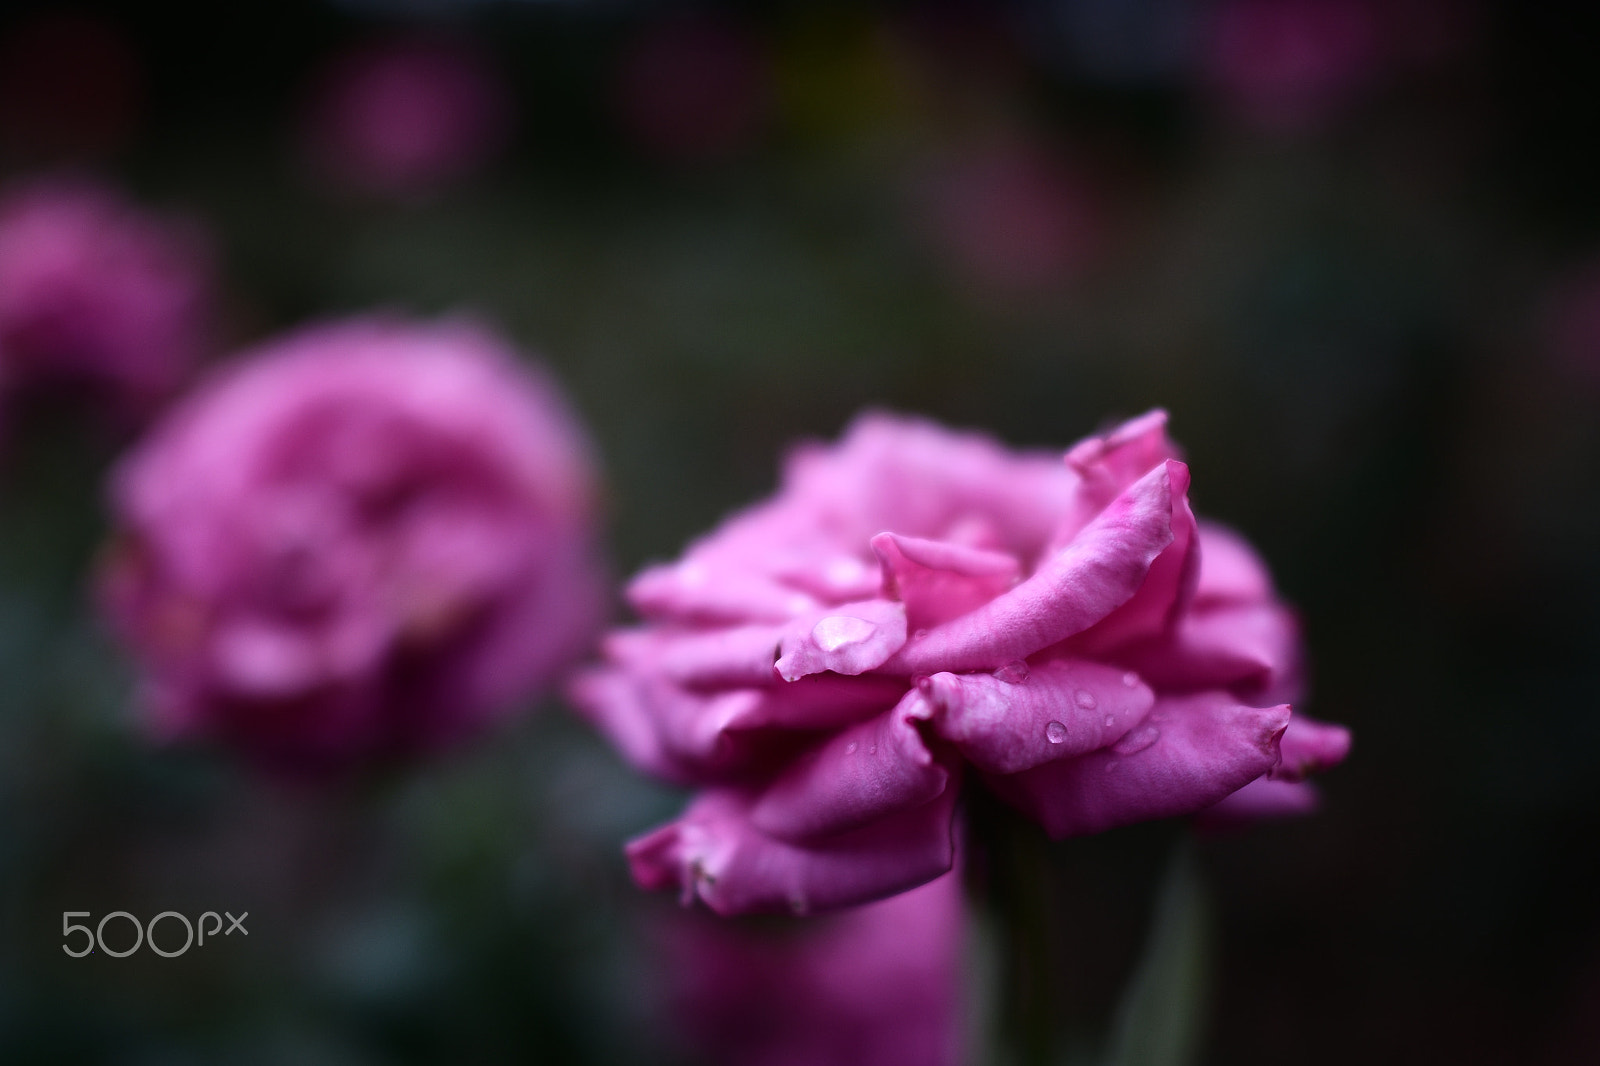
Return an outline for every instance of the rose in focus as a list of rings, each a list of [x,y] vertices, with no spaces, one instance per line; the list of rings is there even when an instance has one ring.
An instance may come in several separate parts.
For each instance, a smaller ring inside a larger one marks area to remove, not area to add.
[[[200,737],[234,745],[275,768],[315,772],[432,749],[477,731],[583,653],[601,615],[603,586],[594,545],[595,483],[585,436],[553,383],[487,330],[459,320],[426,325],[374,317],[308,328],[243,355],[178,406],[115,471],[111,499],[120,532],[102,576],[103,603],[117,632],[139,659],[149,723],[160,737]]]
[[[37,180],[11,187],[0,199],[0,382],[7,391],[54,386],[83,389],[100,396],[124,414],[143,413],[176,389],[204,354],[210,338],[212,282],[210,256],[195,226],[147,214],[111,189],[83,180]]]
[[[674,886],[723,913],[827,910],[883,897],[931,880],[951,867],[954,806],[961,777],[971,773],[1057,839],[1210,808],[1251,785],[1249,814],[1291,813],[1311,805],[1307,774],[1343,759],[1349,734],[1290,713],[1302,679],[1298,627],[1258,558],[1235,533],[1196,521],[1188,502],[1189,474],[1156,411],[1075,445],[1065,456],[1010,452],[989,439],[894,415],[864,415],[836,446],[805,445],[790,456],[776,497],[728,520],[671,564],[649,568],[633,579],[627,597],[647,623],[606,638],[606,662],[573,681],[573,699],[630,760],[649,773],[702,789],[679,820],[629,844],[633,876],[646,887]]]

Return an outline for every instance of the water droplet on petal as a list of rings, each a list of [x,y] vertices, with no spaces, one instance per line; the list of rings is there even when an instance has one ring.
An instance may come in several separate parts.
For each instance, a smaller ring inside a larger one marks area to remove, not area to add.
[[[847,615],[834,615],[823,618],[813,627],[812,638],[823,651],[832,652],[851,644],[859,643],[871,637],[876,631],[876,626],[866,620]]]
[[[846,754],[854,754],[859,750],[859,745],[857,741],[852,741],[847,744],[846,750]]]
[[[1046,727],[1046,737],[1051,744],[1060,744],[1066,741],[1068,734],[1066,726],[1058,721],[1050,721]]]
[[[1075,694],[1074,700],[1077,706],[1084,710],[1092,710],[1096,708],[1098,704],[1096,697],[1086,689],[1079,689]]]
[[[1006,664],[995,671],[993,675],[996,679],[1009,683],[1016,684],[1025,683],[1030,675],[1029,667],[1025,661],[1019,659]]]
[[[1115,724],[1115,716],[1108,714],[1103,721],[1106,728],[1112,728]]]
[[[913,636],[914,639],[921,639],[927,636],[929,630],[925,628],[920,628],[914,631]]]
[[[1123,755],[1132,755],[1149,748],[1160,736],[1160,729],[1153,724],[1147,723],[1137,727],[1122,738],[1112,747],[1113,752]]]
[[[869,755],[876,755],[878,751],[876,743],[872,743],[874,744],[869,745],[868,752]]]
[[[1127,687],[1132,688],[1137,686],[1139,682],[1139,678],[1136,672],[1132,671],[1127,671],[1122,677],[1122,683]]]

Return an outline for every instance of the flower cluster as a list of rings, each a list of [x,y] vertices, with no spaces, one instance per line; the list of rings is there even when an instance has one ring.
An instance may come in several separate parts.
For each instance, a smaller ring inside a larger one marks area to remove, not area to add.
[[[950,868],[958,780],[970,773],[1058,838],[1208,809],[1254,783],[1251,814],[1304,807],[1306,774],[1344,758],[1349,735],[1290,713],[1301,679],[1296,618],[1276,597],[1263,565],[1236,534],[1196,521],[1188,502],[1189,471],[1165,433],[1165,413],[1151,412],[1057,455],[1011,453],[989,439],[876,413],[860,418],[836,447],[805,446],[790,456],[777,497],[728,520],[674,563],[644,570],[627,592],[647,624],[608,635],[605,664],[578,677],[571,692],[586,714],[641,769],[702,790],[678,820],[629,844],[633,875],[646,887],[676,886],[722,913],[827,910],[883,897],[925,882]]]
[[[270,765],[317,771],[438,746],[477,729],[582,653],[600,618],[602,582],[595,556],[593,475],[583,434],[554,387],[492,334],[462,321],[423,326],[383,318],[311,327],[246,355],[177,407],[116,472],[112,499],[122,535],[104,574],[104,598],[113,621],[144,667],[147,708],[160,735],[205,737],[240,746]]]

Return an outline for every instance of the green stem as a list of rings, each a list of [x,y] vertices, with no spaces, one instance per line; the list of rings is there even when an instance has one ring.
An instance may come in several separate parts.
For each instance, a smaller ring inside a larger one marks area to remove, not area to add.
[[[975,887],[997,933],[999,990],[997,1037],[1001,1045],[994,1061],[1026,1066],[1052,1066],[1060,1060],[1060,1006],[1064,1000],[1057,907],[1058,887],[1048,839],[1040,829],[979,788],[974,790],[969,813],[972,831]]]

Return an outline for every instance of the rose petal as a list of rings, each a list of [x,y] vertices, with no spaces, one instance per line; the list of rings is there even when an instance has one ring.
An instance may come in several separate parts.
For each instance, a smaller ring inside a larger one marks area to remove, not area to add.
[[[869,411],[854,420],[839,443],[831,448],[813,444],[794,449],[784,467],[784,498],[797,513],[835,529],[846,544],[860,544],[879,531],[889,529],[914,536],[954,540],[956,530],[980,516],[999,541],[985,545],[1031,560],[1041,552],[1079,480],[1054,454],[1011,451],[978,432],[954,432],[922,419]]]
[[[1291,719],[1281,741],[1281,761],[1269,775],[1274,781],[1299,782],[1313,774],[1339,764],[1347,757],[1351,744],[1350,731],[1342,726],[1320,722],[1297,712]]]
[[[231,694],[247,698],[288,698],[303,694],[327,679],[320,652],[311,635],[285,626],[253,619],[240,619],[220,627],[211,642],[211,675],[216,683]]]
[[[753,691],[758,698],[728,727],[744,730],[771,728],[809,730],[834,729],[860,722],[892,707],[903,696],[906,686],[900,679],[870,675],[846,676],[824,673]]]
[[[1022,680],[1006,680],[990,674],[937,673],[919,683],[937,734],[954,744],[964,757],[984,772],[1013,774],[1043,763],[1078,755],[1112,744],[1146,716],[1155,700],[1151,691],[1135,675],[1120,668],[1084,661],[1058,660],[1027,668]]]
[[[629,843],[626,850],[635,881],[649,890],[678,885],[686,903],[698,897],[721,915],[767,912],[816,913],[886,897],[924,883],[949,870],[953,862],[952,821],[956,790],[948,787],[930,803],[872,823],[857,831],[802,844],[781,841],[761,832],[748,820],[749,797],[730,791],[709,791],[697,798],[679,820]]]
[[[972,612],[914,637],[883,669],[910,674],[955,670],[993,669],[1082,632],[1129,600],[1140,587],[1157,555],[1172,542],[1172,500],[1188,487],[1188,470],[1182,463],[1166,462],[1127,489],[1069,545],[1044,561],[1033,575],[1008,592]]]
[[[602,641],[606,658],[640,672],[653,673],[686,685],[759,685],[779,682],[774,665],[784,628],[780,625],[756,624],[701,630],[679,630],[657,627],[613,631]]]
[[[820,619],[810,614],[790,626],[781,642],[777,671],[787,681],[826,671],[848,675],[860,674],[878,667],[899,650],[906,640],[906,615],[904,605],[884,600],[872,600],[829,609]]]
[[[685,765],[669,750],[658,713],[659,703],[648,698],[643,679],[623,670],[602,668],[578,673],[567,685],[566,696],[578,711],[604,734],[629,763],[644,771],[678,783],[689,784],[696,778],[693,768]]]
[[[1126,486],[1162,462],[1180,457],[1178,451],[1165,432],[1169,416],[1164,409],[1156,408],[1119,425],[1106,434],[1086,438],[1069,449],[1065,456],[1066,464],[1088,479],[1116,484],[1116,489],[1104,498],[1108,501]]]
[[[609,587],[594,543],[582,536],[550,537],[541,545],[547,569],[532,569],[520,579],[524,594],[500,607],[476,648],[468,649],[442,675],[447,691],[455,692],[468,703],[484,708],[481,718],[489,720],[515,710],[528,671],[537,670],[541,676],[556,677],[588,651],[603,620],[607,602],[595,591]],[[564,619],[564,634],[548,623],[551,618]]]
[[[905,603],[909,627],[921,628],[936,625],[973,610],[1014,586],[1020,576],[1020,564],[1014,555],[945,542],[884,532],[873,537],[870,543],[880,561],[883,578],[883,595]]]
[[[950,773],[935,761],[911,719],[903,713],[906,701],[919,698],[911,692],[899,706],[874,718],[838,732],[821,745],[797,759],[765,789],[750,811],[751,822],[762,831],[794,842],[847,832],[907,809],[925,804],[945,790]]]
[[[1083,635],[1075,644],[1091,654],[1103,654],[1127,642],[1164,632],[1181,617],[1193,600],[1202,562],[1195,518],[1188,502],[1186,489],[1179,492],[1175,486],[1172,508],[1173,541],[1154,560],[1143,583],[1132,598]]]
[[[1252,781],[1212,806],[1197,813],[1195,817],[1196,826],[1204,831],[1217,832],[1240,828],[1260,820],[1302,816],[1314,813],[1320,807],[1320,793],[1309,783],[1276,780],[1270,777],[1263,777]]]
[[[1087,438],[1073,446],[1064,456],[1065,466],[1078,477],[1071,499],[1062,511],[1050,543],[1050,551],[1057,551],[1069,544],[1102,509],[1128,487],[1164,461],[1181,459],[1181,453],[1166,434],[1167,412],[1156,409],[1123,423],[1106,434]]]
[[[1191,609],[1169,635],[1118,650],[1117,657],[1133,666],[1157,688],[1179,690],[1226,688],[1240,697],[1262,702],[1298,699],[1302,672],[1299,626],[1293,612],[1277,603]]]
[[[632,579],[625,594],[630,605],[644,617],[700,623],[781,622],[819,606],[815,598],[761,573],[735,566],[714,565],[692,556],[677,564],[651,566]]]
[[[689,783],[711,779],[729,779],[773,755],[775,749],[808,743],[795,730],[836,729],[862,721],[893,706],[905,687],[894,679],[820,676],[770,688],[729,689],[707,694],[689,690],[662,679],[621,669],[601,669],[579,674],[568,687],[569,698],[614,744],[632,764],[673,781]]]
[[[1229,695],[1215,692],[1157,701],[1148,718],[1110,748],[1063,761],[1047,763],[1019,774],[988,777],[996,792],[1043,825],[1052,838],[1090,834],[1133,822],[1191,813],[1211,805],[1269,771],[1279,760],[1279,741],[1289,721],[1290,707],[1256,708],[1238,705]]]
[[[776,577],[785,584],[810,594],[823,603],[838,604],[867,599],[876,595],[883,582],[879,568],[849,554],[835,554],[830,557],[818,552],[812,552],[776,567],[774,571]]]
[[[603,643],[608,659],[641,672],[656,674],[691,686],[778,684],[824,670],[854,674],[873,667],[872,657],[888,655],[883,649],[904,639],[904,609],[888,601],[868,601],[831,608],[818,608],[780,625],[765,623],[698,630],[642,628],[612,632]],[[794,676],[780,674],[777,659],[790,650],[796,654],[789,661]],[[846,667],[856,660],[871,664],[858,669],[838,669],[827,664],[834,661]]]
[[[1242,537],[1231,529],[1213,522],[1200,522],[1198,526],[1200,550],[1200,568],[1196,599],[1197,604],[1208,604],[1216,602],[1239,603],[1256,603],[1272,601],[1273,588],[1269,572],[1260,558]]]

